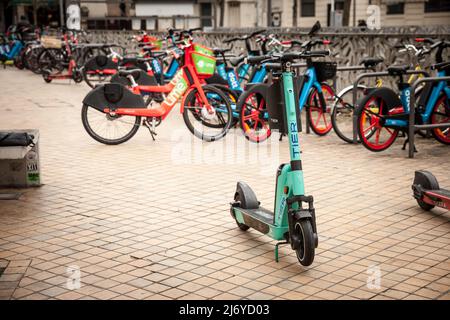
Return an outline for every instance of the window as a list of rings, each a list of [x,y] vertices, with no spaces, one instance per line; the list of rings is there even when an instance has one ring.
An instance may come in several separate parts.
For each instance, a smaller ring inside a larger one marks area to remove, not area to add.
[[[443,12],[444,11],[449,12],[450,10],[450,0],[427,0],[429,1],[425,2],[425,13],[439,12]]]
[[[342,0],[336,0],[335,3],[335,11],[344,11],[344,2],[346,1]]]
[[[314,17],[315,15],[315,0],[301,0],[301,16],[304,17]]]
[[[400,3],[392,4],[388,4],[387,7],[387,14],[390,15],[400,14],[404,14],[404,2],[398,2]]]
[[[200,6],[201,26],[204,27],[212,27],[212,4],[210,3],[201,3]]]

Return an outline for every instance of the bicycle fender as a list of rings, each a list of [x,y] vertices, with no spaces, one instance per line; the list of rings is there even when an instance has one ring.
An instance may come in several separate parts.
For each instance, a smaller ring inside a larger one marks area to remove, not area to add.
[[[91,90],[86,96],[83,100],[83,105],[88,105],[102,112],[103,112],[105,108],[109,108],[113,109],[120,108],[146,108],[145,103],[141,95],[135,94],[129,90],[124,86],[120,84],[114,83],[107,83],[109,84],[100,85]]]
[[[259,84],[254,83],[256,84],[248,84],[249,88],[250,89],[247,89],[240,95],[236,105],[237,105],[237,109],[240,109],[244,103],[250,93],[255,93],[261,95],[265,101],[268,101],[269,97],[267,96],[270,94],[270,90],[269,90],[271,85],[262,83],[257,83]]]
[[[357,103],[357,107],[355,111],[356,114],[359,115],[362,113],[363,108],[367,103],[371,99],[376,96],[377,97],[381,97],[386,103],[385,107],[389,110],[393,108],[402,106],[402,103],[397,93],[391,89],[386,87],[382,87],[378,88],[375,88],[369,92],[366,96],[362,97]]]

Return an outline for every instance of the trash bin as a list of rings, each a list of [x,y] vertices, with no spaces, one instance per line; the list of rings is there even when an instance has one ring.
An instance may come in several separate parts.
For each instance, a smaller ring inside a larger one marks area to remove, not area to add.
[[[33,187],[41,185],[40,165],[39,154],[39,131],[34,129],[28,130],[15,130],[1,131],[0,133],[27,133],[33,136],[33,143],[27,146],[0,146],[0,187]]]

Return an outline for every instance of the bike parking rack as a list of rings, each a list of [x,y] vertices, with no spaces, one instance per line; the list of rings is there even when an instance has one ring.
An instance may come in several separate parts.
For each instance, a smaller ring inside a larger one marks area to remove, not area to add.
[[[409,141],[408,150],[409,154],[408,155],[409,158],[414,158],[414,154],[415,150],[414,145],[415,131],[418,130],[423,129],[446,128],[450,128],[450,122],[437,124],[423,124],[421,125],[415,124],[415,110],[416,98],[414,94],[411,94],[410,99],[410,111],[409,116],[408,137]],[[429,77],[416,80],[411,87],[411,92],[415,92],[419,85],[423,83],[435,82],[446,81],[450,81],[450,75],[445,77]]]
[[[372,68],[367,68],[362,65],[353,65],[351,66],[343,66],[337,67],[337,72],[343,72],[367,70],[375,70],[376,66]],[[337,91],[336,85],[337,87],[337,74],[333,77],[332,82],[333,82],[332,86],[335,93],[336,94],[337,94],[336,89]],[[307,66],[307,64],[303,63],[295,63],[291,66],[298,69],[303,68]],[[306,117],[306,134],[310,134],[310,125],[308,119],[308,117]]]
[[[353,85],[353,106],[355,111],[357,107],[357,89],[358,85],[362,82],[362,80],[367,78],[386,77],[386,76],[393,77],[388,71],[384,71],[380,72],[376,72],[366,73],[359,75]],[[357,121],[357,117],[354,111],[353,118],[353,144],[357,144],[358,142]],[[405,74],[409,75],[414,74],[421,74],[428,78],[429,76],[428,72],[421,70],[408,70]],[[442,79],[444,78],[439,78]]]

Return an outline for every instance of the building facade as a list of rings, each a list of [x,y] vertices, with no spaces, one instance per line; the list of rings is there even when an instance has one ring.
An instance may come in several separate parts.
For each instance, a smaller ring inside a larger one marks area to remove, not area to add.
[[[65,17],[61,18],[61,14],[69,4],[74,2],[80,4],[82,27],[86,29],[104,29],[165,30],[169,27],[184,28],[202,27],[207,28],[250,28],[271,26],[287,28],[294,27],[309,27],[318,19],[323,26],[356,26],[366,23],[375,14],[379,27],[424,25],[450,25],[450,0],[0,0],[0,28],[4,29],[9,24],[16,22],[24,15],[32,24],[36,20],[39,25],[64,21]]]

